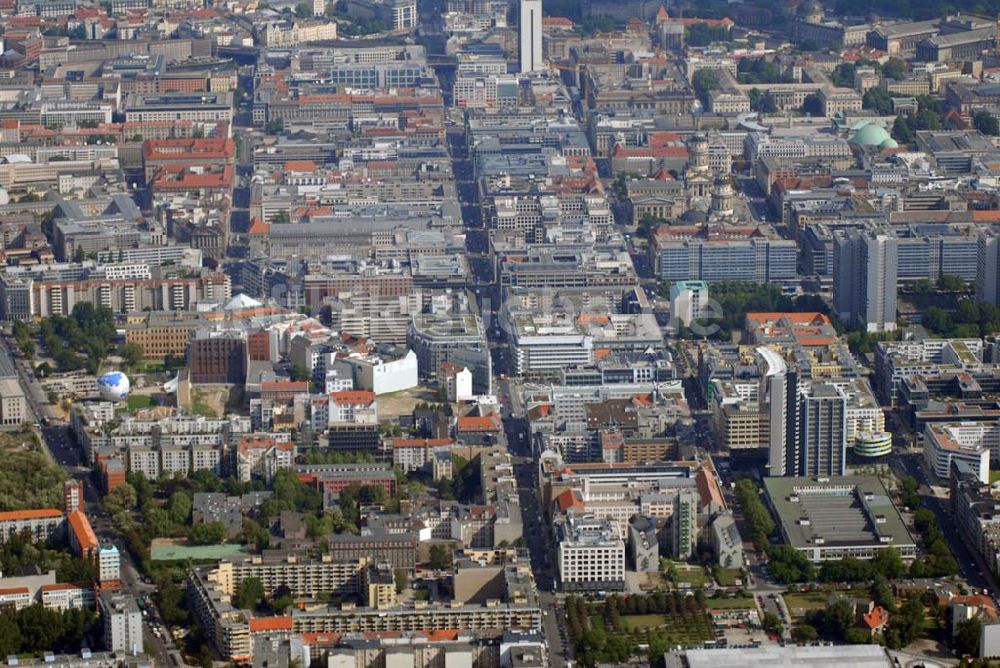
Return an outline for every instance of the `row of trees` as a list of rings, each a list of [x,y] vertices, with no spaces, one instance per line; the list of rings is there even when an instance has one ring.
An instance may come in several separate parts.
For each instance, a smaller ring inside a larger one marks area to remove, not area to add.
[[[942,336],[960,338],[966,337],[977,338],[990,335],[1000,330],[1000,308],[991,304],[981,303],[972,299],[961,299],[954,310],[948,311],[936,306],[932,306],[926,309],[920,322],[928,331]]]
[[[741,507],[745,523],[749,530],[751,539],[759,552],[765,552],[769,547],[769,536],[775,529],[775,524],[771,514],[760,499],[758,488],[751,479],[741,479],[736,483],[735,495]]]
[[[54,651],[58,653],[77,653],[82,645],[95,646],[89,639],[96,635],[96,614],[92,610],[80,608],[70,609],[62,612],[45,608],[40,604],[35,604],[17,611],[0,613],[0,656],[7,656],[48,651]]]

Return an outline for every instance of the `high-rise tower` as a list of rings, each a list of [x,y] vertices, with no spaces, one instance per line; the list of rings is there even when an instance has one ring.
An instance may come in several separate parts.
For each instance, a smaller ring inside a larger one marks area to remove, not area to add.
[[[520,0],[519,30],[520,34],[520,71],[523,73],[536,71],[544,68],[544,63],[542,49],[542,0]]]

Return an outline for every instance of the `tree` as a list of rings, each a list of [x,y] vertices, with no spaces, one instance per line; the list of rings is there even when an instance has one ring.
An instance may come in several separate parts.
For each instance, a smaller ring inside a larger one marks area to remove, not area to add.
[[[232,599],[234,607],[241,609],[246,609],[253,610],[264,600],[264,591],[262,582],[260,578],[252,577],[243,580],[237,587]]]
[[[895,597],[891,586],[884,576],[879,575],[872,580],[871,591],[872,598],[876,605],[880,606],[891,612],[895,610]]]
[[[692,77],[692,86],[695,93],[706,109],[710,104],[710,100],[709,95],[710,91],[718,89],[720,85],[714,71],[710,69],[704,68],[696,71]]]
[[[834,70],[830,78],[835,85],[841,87],[853,87],[856,74],[856,66],[852,63],[840,63]]]
[[[781,636],[784,628],[780,618],[775,614],[771,612],[766,612],[761,620],[761,624],[764,629],[765,630],[776,635]]]
[[[889,628],[886,634],[886,640],[890,648],[897,649],[907,646],[919,637],[924,625],[924,607],[920,598],[914,596],[907,599],[896,613],[890,617]]]
[[[891,136],[900,144],[912,144],[915,140],[915,134],[910,122],[911,115],[905,116],[898,116],[894,122],[891,132]]]
[[[905,77],[906,64],[903,60],[896,58],[892,58],[881,66],[882,75],[891,79],[899,80]]]
[[[186,525],[190,519],[192,508],[192,498],[186,491],[178,490],[171,495],[168,504],[168,511],[171,519],[175,524]]]
[[[122,360],[123,365],[129,368],[134,368],[140,364],[144,356],[144,350],[142,346],[134,342],[130,342],[122,345],[119,353]]]
[[[113,516],[124,511],[129,511],[133,509],[137,502],[137,497],[135,489],[127,482],[114,488],[105,496],[103,504],[106,511]]]
[[[74,263],[82,263],[85,258],[85,254],[83,249],[81,246],[77,246],[74,252],[73,259]]]
[[[408,573],[406,569],[400,568],[394,570],[395,589],[397,594],[400,594],[405,591],[409,584]]]
[[[962,621],[958,623],[956,633],[954,639],[954,646],[956,651],[959,656],[969,655],[976,656],[979,654],[979,648],[982,625],[981,621],[977,618],[973,617]]]
[[[883,550],[879,550],[871,561],[872,570],[880,575],[884,578],[893,579],[900,577],[905,573],[905,567],[898,549],[890,547]]]
[[[988,111],[982,110],[975,114],[974,119],[974,123],[977,130],[986,135],[992,136],[996,136],[1000,135],[1000,121]]]
[[[853,627],[847,629],[844,633],[843,640],[849,644],[868,644],[872,641],[868,631],[861,628]]]
[[[443,544],[433,544],[430,549],[430,555],[429,563],[432,568],[439,570],[449,570],[452,566],[452,552],[451,548]]]
[[[5,657],[18,654],[22,645],[22,641],[20,628],[15,620],[15,615],[8,614],[0,615],[0,655]]]
[[[699,23],[687,27],[685,31],[685,43],[691,46],[706,46],[714,42],[724,41],[728,41],[730,34],[728,29],[724,27],[717,27]]]
[[[220,522],[212,522],[210,523],[196,524],[188,531],[188,542],[197,545],[212,545],[222,543],[225,539],[227,532],[225,525]]]
[[[823,106],[820,97],[816,94],[810,94],[804,100],[801,109],[802,113],[810,115],[822,115],[823,111]]]
[[[854,625],[854,608],[845,598],[838,598],[824,609],[814,611],[807,616],[807,621],[813,626],[825,637],[840,640],[844,639],[846,631]]]
[[[269,543],[270,533],[257,522],[249,518],[244,518],[242,526],[242,540],[248,544],[253,545],[259,551],[267,548]]]
[[[935,111],[931,109],[920,109],[915,115],[907,119],[911,126],[916,130],[940,130],[942,126],[940,115]]]
[[[310,380],[310,373],[304,366],[298,365],[294,365],[291,370],[290,377],[292,381],[299,382]]]
[[[303,2],[296,4],[294,11],[297,18],[303,19],[311,17],[313,14],[311,7],[307,4]]]
[[[892,102],[891,97],[887,91],[881,88],[875,87],[865,92],[863,99],[863,108],[870,109],[882,115],[889,115],[892,111]]]
[[[793,639],[797,642],[803,643],[813,641],[818,638],[818,634],[817,630],[814,626],[807,624],[801,624],[792,628],[791,634]]]

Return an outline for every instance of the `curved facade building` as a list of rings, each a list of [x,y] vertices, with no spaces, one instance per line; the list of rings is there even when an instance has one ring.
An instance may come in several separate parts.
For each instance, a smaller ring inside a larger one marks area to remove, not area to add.
[[[892,449],[892,435],[887,432],[861,432],[856,436],[853,448],[856,455],[860,457],[871,458],[881,457],[890,454]]]

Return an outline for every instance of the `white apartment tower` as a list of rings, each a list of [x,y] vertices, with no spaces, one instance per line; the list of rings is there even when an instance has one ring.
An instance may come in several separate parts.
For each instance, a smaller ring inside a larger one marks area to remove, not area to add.
[[[520,0],[519,28],[520,32],[520,72],[525,73],[544,69],[544,63],[542,51],[542,0]]]

